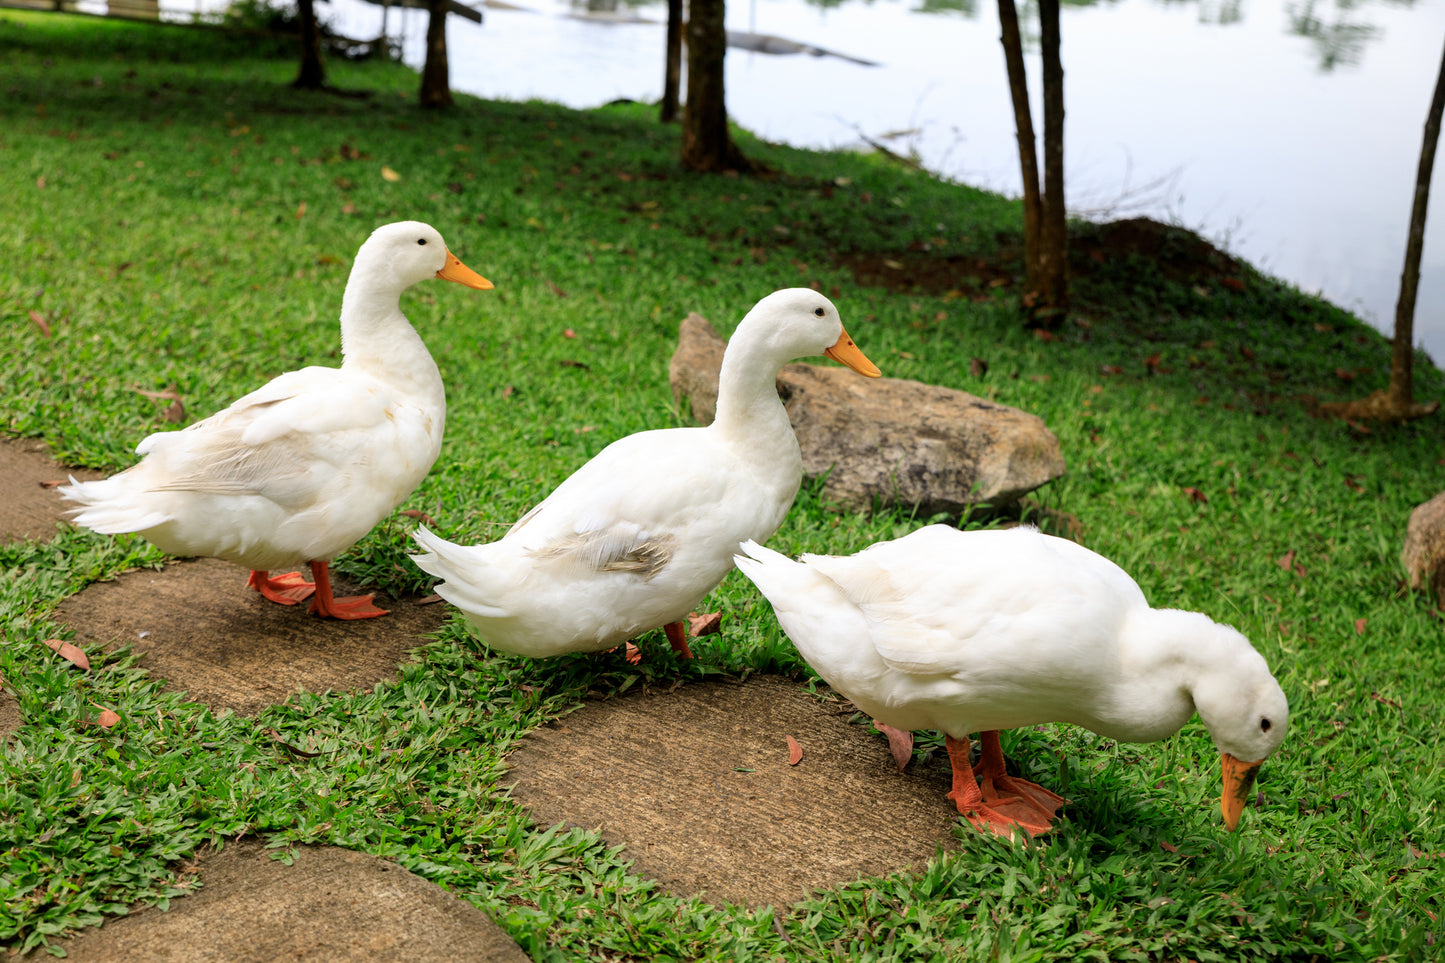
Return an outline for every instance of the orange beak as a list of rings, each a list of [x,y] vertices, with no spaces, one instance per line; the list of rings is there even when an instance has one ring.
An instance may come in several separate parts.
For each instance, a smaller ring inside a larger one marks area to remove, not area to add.
[[[1223,775],[1223,790],[1221,800],[1221,808],[1226,827],[1231,833],[1235,830],[1243,811],[1248,794],[1252,788],[1263,760],[1252,762],[1243,762],[1228,753],[1221,753],[1221,760]]]
[[[472,288],[484,290],[493,289],[493,284],[466,266],[453,254],[448,249],[446,263],[442,269],[437,272],[436,277],[442,279],[459,283]]]
[[[881,372],[860,350],[844,330],[836,342],[823,352],[826,356],[847,366],[862,375],[872,378],[881,377]]]

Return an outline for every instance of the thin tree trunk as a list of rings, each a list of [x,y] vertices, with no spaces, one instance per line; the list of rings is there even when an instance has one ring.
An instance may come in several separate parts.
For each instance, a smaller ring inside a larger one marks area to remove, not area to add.
[[[454,102],[449,86],[449,70],[446,39],[447,0],[430,0],[426,44],[427,48],[426,58],[422,72],[419,102],[422,108],[443,108],[452,106]]]
[[[1040,0],[1044,129],[1044,189],[1039,249],[1040,291],[1044,309],[1064,309],[1068,300],[1068,277],[1064,161],[1064,77],[1060,54],[1060,0]]]
[[[750,165],[732,141],[728,131],[724,91],[724,59],[726,51],[726,35],[724,27],[725,0],[691,0],[689,21],[687,27],[688,65],[687,94],[684,114],[681,159],[685,167],[698,171],[748,170]]]
[[[1389,393],[1392,407],[1403,412],[1413,408],[1413,323],[1431,178],[1445,104],[1445,56],[1442,64],[1425,124],[1413,200],[1405,258],[1396,310]]]
[[[1017,139],[1023,186],[1023,202],[1025,229],[1025,286],[1030,291],[1037,290],[1041,276],[1039,260],[1041,211],[1038,166],[1019,24],[1014,0],[998,0],[1002,43],[1015,116]]]
[[[298,16],[300,29],[301,59],[298,75],[291,86],[303,89],[322,89],[325,85],[325,71],[320,49],[320,34],[315,12],[314,0],[298,0]]]
[[[668,14],[666,31],[665,52],[664,88],[660,109],[660,122],[671,123],[678,119],[679,107],[679,93],[681,80],[683,0],[668,0]]]

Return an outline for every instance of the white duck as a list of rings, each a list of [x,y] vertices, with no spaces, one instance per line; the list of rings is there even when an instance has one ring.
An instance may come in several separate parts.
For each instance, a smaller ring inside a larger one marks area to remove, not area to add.
[[[502,652],[538,657],[606,649],[661,625],[678,654],[690,657],[681,620],[727,575],[740,540],[767,538],[780,526],[799,488],[803,471],[798,443],[775,387],[780,366],[797,358],[823,353],[872,378],[880,373],[849,338],[831,301],[810,289],[781,289],[760,301],[740,323],[725,352],[720,373],[716,418],[710,426],[645,431],[618,439],[573,474],[494,543],[460,547],[422,528],[414,536],[426,553],[412,557],[423,570],[443,580],[435,590],[460,609],[485,641]]]
[[[1063,799],[1033,783],[1006,776],[997,730],[1050,722],[1068,722],[1124,742],[1156,741],[1175,733],[1197,710],[1221,755],[1224,777],[1223,816],[1233,831],[1258,768],[1282,741],[1289,720],[1286,698],[1261,657],[1243,635],[1198,613],[1150,608],[1137,584],[1120,567],[1083,547],[1029,528],[966,532],[936,524],[846,557],[803,555],[798,563],[755,543],[745,544],[735,562],[770,601],[783,628],[808,663],[834,688],[875,718],[892,743],[901,766],[907,760],[912,730],[942,729],[953,772],[951,799],[975,826],[1007,836],[1015,825],[1033,834],[1045,831]],[[968,734],[980,730],[983,753],[977,769],[970,768]]]
[[[385,615],[368,596],[333,598],[327,563],[364,536],[423,480],[440,451],[445,419],[445,391],[435,362],[398,305],[403,290],[433,276],[483,290],[493,286],[450,253],[438,231],[423,223],[409,221],[379,227],[359,249],[344,293],[340,321],[344,362],[340,368],[312,367],[285,373],[216,414],[183,430],[150,434],[135,449],[144,459],[130,469],[100,481],[72,482],[59,493],[82,506],[72,510],[75,522],[105,534],[137,532],[171,555],[217,557],[252,569],[248,584],[272,601],[291,606],[312,595],[311,613],[350,620]],[[309,562],[315,584],[295,572],[272,577],[270,571]]]

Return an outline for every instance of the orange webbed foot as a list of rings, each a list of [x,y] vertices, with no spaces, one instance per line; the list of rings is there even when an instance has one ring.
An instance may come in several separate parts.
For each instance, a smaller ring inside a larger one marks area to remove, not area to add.
[[[354,620],[378,617],[388,614],[388,610],[381,609],[373,605],[374,595],[335,598],[332,594],[329,578],[328,562],[323,561],[314,561],[310,563],[315,583],[316,591],[309,608],[310,613],[317,616],[334,618],[344,620]]]
[[[265,598],[275,603],[285,605],[295,605],[312,596],[317,587],[312,583],[305,581],[299,572],[292,572],[270,577],[267,571],[251,570],[247,583],[248,587],[255,589]]]

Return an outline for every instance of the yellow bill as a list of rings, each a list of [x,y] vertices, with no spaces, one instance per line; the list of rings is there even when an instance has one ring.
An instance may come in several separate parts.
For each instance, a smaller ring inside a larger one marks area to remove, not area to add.
[[[442,269],[437,272],[436,277],[442,279],[452,281],[476,289],[486,290],[494,287],[492,283],[469,268],[448,250],[446,263]]]
[[[825,356],[845,365],[862,375],[872,378],[881,377],[881,371],[862,353],[844,329],[836,342],[824,351]]]
[[[1228,753],[1221,753],[1221,760],[1223,775],[1223,790],[1221,800],[1221,808],[1225,824],[1228,830],[1233,832],[1237,826],[1263,760],[1252,762],[1244,762]]]

